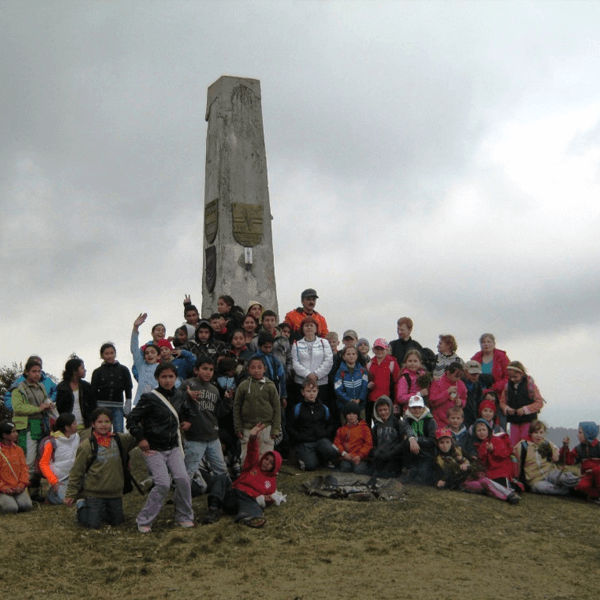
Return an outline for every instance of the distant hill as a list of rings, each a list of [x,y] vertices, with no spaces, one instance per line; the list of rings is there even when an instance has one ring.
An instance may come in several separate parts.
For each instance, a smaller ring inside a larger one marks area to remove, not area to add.
[[[577,433],[577,429],[573,429],[561,427],[549,427],[546,438],[560,448],[562,444],[563,439],[568,436],[570,439],[570,447],[572,448],[578,444]]]

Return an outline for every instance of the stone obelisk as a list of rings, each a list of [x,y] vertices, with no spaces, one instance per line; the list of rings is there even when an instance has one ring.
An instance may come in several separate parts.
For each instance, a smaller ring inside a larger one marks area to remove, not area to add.
[[[256,299],[266,309],[278,310],[275,278],[270,206],[262,115],[260,81],[252,79],[223,76],[208,88],[206,119],[208,126],[206,148],[204,231],[204,258],[202,288],[202,314],[205,318],[216,311],[218,296],[225,294],[232,296],[237,304],[246,310],[249,302]]]

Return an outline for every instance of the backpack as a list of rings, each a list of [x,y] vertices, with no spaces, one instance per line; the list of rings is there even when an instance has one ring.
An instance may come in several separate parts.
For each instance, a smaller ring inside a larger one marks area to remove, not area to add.
[[[136,487],[140,494],[144,495],[144,492],[131,473],[130,468],[129,454],[124,451],[119,434],[115,434],[114,438],[117,444],[122,463],[123,469],[124,479],[123,494],[127,494],[133,491],[133,487]],[[92,457],[88,462],[86,468],[86,473],[97,458],[98,452],[98,443],[96,437],[92,434],[89,441],[92,451]]]

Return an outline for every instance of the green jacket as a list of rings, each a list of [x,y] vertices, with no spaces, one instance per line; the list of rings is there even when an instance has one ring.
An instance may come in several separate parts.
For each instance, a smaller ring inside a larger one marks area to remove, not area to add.
[[[17,431],[27,429],[29,416],[40,419],[43,416],[38,407],[30,403],[28,398],[28,394],[33,394],[35,389],[40,395],[43,394],[43,402],[48,399],[47,393],[43,385],[38,383],[31,385],[24,380],[12,391],[11,398],[14,414],[14,424]]]
[[[235,433],[240,433],[245,429],[251,429],[259,422],[271,427],[271,435],[279,435],[281,428],[281,407],[278,393],[275,384],[266,377],[258,382],[251,377],[247,377],[238,387],[236,391],[233,410]]]
[[[86,472],[87,467],[92,458],[92,446],[90,440],[86,439],[82,442],[77,451],[75,461],[70,473],[68,486],[65,495],[68,499],[77,497],[79,490],[83,487],[83,495],[92,497],[105,498],[112,498],[121,497],[123,492],[124,480],[123,466],[116,441],[112,439],[109,448],[98,445],[98,455]],[[124,451],[129,452],[136,446],[137,440],[130,434],[117,433],[120,437]]]

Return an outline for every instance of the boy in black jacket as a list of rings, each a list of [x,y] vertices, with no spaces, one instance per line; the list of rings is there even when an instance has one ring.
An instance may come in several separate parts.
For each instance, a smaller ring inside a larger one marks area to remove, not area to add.
[[[302,470],[312,471],[318,468],[320,464],[325,464],[339,456],[338,450],[334,447],[331,441],[335,428],[331,421],[329,409],[317,400],[318,392],[318,386],[308,380],[303,383],[301,391],[303,400],[295,405],[287,429],[292,446],[295,447],[296,455]]]
[[[373,475],[377,477],[398,477],[402,469],[402,459],[403,447],[410,438],[417,439],[411,427],[403,419],[399,419],[393,415],[393,405],[391,399],[387,396],[382,396],[376,400],[374,410],[374,424],[372,428],[373,446],[372,454],[373,462]]]

